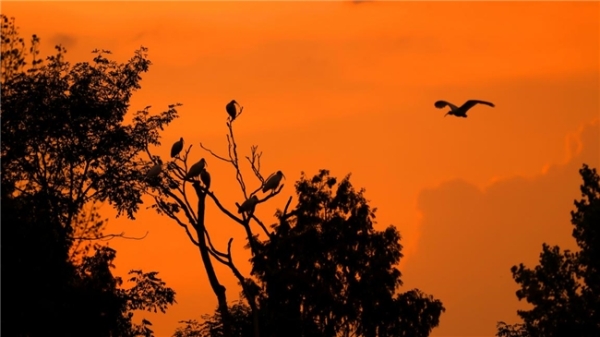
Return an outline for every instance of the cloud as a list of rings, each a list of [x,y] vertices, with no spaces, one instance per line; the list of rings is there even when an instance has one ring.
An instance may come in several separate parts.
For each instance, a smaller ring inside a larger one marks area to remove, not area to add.
[[[567,159],[565,163],[545,167],[541,173],[532,177],[517,176],[496,180],[483,190],[462,180],[447,181],[437,188],[421,191],[418,201],[418,209],[421,214],[420,237],[416,253],[407,260],[404,271],[406,286],[417,287],[440,298],[448,310],[442,317],[440,327],[434,331],[433,336],[471,336],[494,335],[496,321],[503,320],[510,322],[517,320],[516,310],[528,307],[516,299],[515,293],[517,286],[512,279],[510,271],[511,266],[521,263],[531,266],[537,263],[542,243],[559,246],[564,249],[576,249],[576,244],[571,236],[570,211],[574,208],[573,201],[580,198],[579,187],[581,180],[578,171],[584,163],[599,169],[600,161],[600,119],[595,120],[581,127],[579,131],[567,138]]]
[[[140,31],[131,37],[128,41],[130,43],[136,43],[140,42],[145,43],[150,39],[154,39],[158,37],[159,37],[162,25],[158,25],[153,28],[146,30]]]
[[[60,44],[68,50],[72,49],[76,45],[78,41],[75,35],[60,33],[54,35],[50,38],[50,42],[51,42],[53,46],[58,45]]]

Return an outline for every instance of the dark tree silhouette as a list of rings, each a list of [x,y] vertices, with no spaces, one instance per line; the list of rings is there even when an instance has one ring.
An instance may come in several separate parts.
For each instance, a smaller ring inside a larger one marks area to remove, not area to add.
[[[57,53],[43,61],[38,58],[39,37],[33,35],[28,53],[13,19],[2,15],[1,86],[1,175],[2,225],[4,237],[4,284],[15,296],[5,296],[2,326],[14,336],[118,336],[151,335],[150,322],[143,320],[142,325],[132,324],[133,310],[165,311],[168,305],[173,304],[175,293],[156,277],[156,272],[130,271],[133,288],[120,288],[122,281],[109,271],[117,252],[94,241],[123,235],[102,235],[104,221],[99,219],[96,204],[107,201],[121,213],[133,218],[144,193],[141,169],[148,164],[136,158],[152,144],[159,144],[159,131],[178,115],[174,105],[160,115],[149,117],[146,109],[135,114],[133,124],[125,125],[124,120],[132,93],[139,88],[140,74],[148,70],[150,63],[142,46],[127,63],[119,64],[104,57],[108,52],[97,51],[92,63],[78,63],[72,66],[64,59],[65,49],[57,45]],[[25,60],[29,53],[33,62],[28,67]]]
[[[213,315],[202,315],[203,320],[202,324],[196,320],[190,320],[179,322],[185,324],[185,326],[178,328],[172,337],[192,337],[215,336],[223,336],[223,321],[219,310],[217,309]],[[243,303],[238,301],[238,302],[229,307],[229,311],[232,323],[232,336],[252,336],[254,332],[254,325],[252,317],[252,313],[249,307]]]
[[[205,158],[195,159],[189,162],[192,145],[188,146],[186,150],[166,164],[157,156],[152,155],[151,151],[147,151],[148,159],[162,168],[157,175],[150,175],[146,183],[155,202],[152,206],[159,214],[167,216],[184,229],[192,244],[198,247],[211,287],[217,298],[219,315],[221,319],[221,331],[225,337],[233,336],[237,328],[233,326],[235,322],[231,316],[226,295],[226,289],[220,282],[213,264],[213,260],[228,266],[239,282],[248,301],[253,319],[253,336],[260,337],[256,292],[252,290],[255,285],[251,279],[243,276],[234,264],[231,250],[232,238],[228,241],[226,253],[215,249],[205,225],[206,201],[207,196],[214,202],[218,209],[235,223],[244,228],[252,253],[257,253],[253,243],[258,239],[251,229],[251,219],[269,236],[269,231],[254,214],[257,205],[265,202],[279,193],[285,185],[281,184],[260,199],[257,195],[266,183],[260,171],[260,160],[262,153],[258,152],[258,146],[251,146],[251,156],[246,156],[249,166],[260,185],[251,192],[247,187],[239,160],[238,152],[233,130],[234,123],[244,110],[241,106],[235,118],[230,115],[226,123],[227,129],[228,153],[227,157],[215,153],[200,143],[200,147],[214,158],[231,164],[235,171],[235,177],[239,184],[245,200],[236,204],[236,211],[232,211],[223,206],[216,194],[212,189],[208,163]],[[190,184],[198,201],[194,208],[188,194]]]
[[[580,249],[577,253],[566,250],[562,252],[558,246],[551,247],[544,243],[539,265],[531,270],[522,264],[510,268],[514,278],[521,288],[516,294],[519,300],[525,299],[535,307],[530,310],[519,310],[518,315],[523,319],[523,323],[512,326],[499,321],[497,336],[507,337],[528,336],[533,337],[576,336],[585,337],[600,336],[600,179],[595,169],[590,169],[585,163],[579,171],[584,182],[581,186],[582,200],[575,201],[576,211],[571,212],[572,222],[574,226],[573,235]]]
[[[392,225],[383,231],[378,231],[373,228],[375,209],[371,209],[363,195],[363,190],[355,191],[347,176],[340,182],[326,170],[322,170],[310,180],[303,176],[295,185],[299,204],[288,213],[291,197],[284,210],[276,213],[280,223],[274,225],[266,241],[254,240],[253,245],[256,253],[251,260],[256,281],[251,288],[258,300],[261,336],[427,336],[439,322],[439,318],[444,309],[441,302],[415,289],[404,293],[398,293],[401,273],[396,267],[401,257],[400,235]],[[213,316],[204,318],[204,322],[186,321],[187,325],[176,332],[175,336],[222,336],[219,312]],[[234,316],[242,327],[252,321],[249,310],[243,310],[237,305]],[[248,331],[238,330],[236,336],[251,336]]]

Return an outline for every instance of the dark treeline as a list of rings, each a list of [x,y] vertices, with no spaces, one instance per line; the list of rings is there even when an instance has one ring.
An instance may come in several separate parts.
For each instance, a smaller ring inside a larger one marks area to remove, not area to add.
[[[99,51],[92,64],[82,63],[71,66],[65,59],[65,50],[58,46],[56,54],[43,60],[38,55],[39,38],[34,35],[28,47],[18,31],[14,20],[2,15],[1,81],[1,191],[3,243],[3,288],[2,335],[10,336],[152,336],[151,323],[145,320],[136,325],[132,320],[133,310],[165,311],[175,300],[175,293],[157,277],[157,273],[134,270],[129,273],[130,287],[122,287],[122,279],[113,275],[111,269],[117,252],[98,241],[108,236],[103,234],[104,222],[95,209],[99,202],[109,201],[121,212],[132,217],[140,201],[141,191],[137,185],[137,169],[132,158],[158,139],[157,132],[170,120],[160,120],[154,124],[138,122],[129,126],[122,124],[132,92],[139,87],[140,74],[147,70],[149,64],[142,48],[128,63],[118,64],[108,61]]]
[[[403,255],[399,232],[391,225],[381,231],[374,228],[376,211],[365,198],[363,190],[352,187],[349,174],[340,180],[322,169],[313,176],[302,175],[295,185],[295,207],[290,196],[283,210],[277,210],[273,223],[269,227],[253,213],[284,189],[282,171],[265,177],[259,165],[263,154],[254,145],[240,163],[234,129],[236,119],[246,117],[237,101],[226,105],[229,153],[221,156],[200,145],[208,160],[182,140],[174,145],[169,163],[151,153],[160,144],[160,134],[178,115],[179,103],[168,106],[166,111],[152,116],[148,108],[135,112],[131,123],[124,122],[132,94],[140,88],[139,81],[151,64],[142,46],[125,64],[109,60],[109,51],[94,51],[92,62],[68,63],[65,49],[57,45],[55,54],[42,59],[38,54],[39,38],[35,35],[27,43],[19,34],[14,20],[2,15],[1,141],[1,200],[4,241],[4,306],[1,331],[8,336],[154,336],[151,322],[143,318],[143,311],[164,312],[175,303],[175,293],[152,271],[131,270],[128,287],[111,272],[116,253],[99,239],[128,239],[104,232],[105,220],[100,218],[96,206],[108,201],[120,214],[134,219],[143,197],[152,201],[152,207],[196,246],[218,303],[215,313],[183,322],[173,336],[239,337],[312,336],[428,336],[438,324],[445,309],[441,301],[416,289],[402,290],[401,272],[396,267]],[[563,336],[565,331],[577,331],[579,336],[599,335],[599,197],[600,189],[597,172],[583,165],[582,199],[573,215],[574,235],[581,249],[574,253],[544,246],[540,265],[533,271],[521,265],[512,269],[515,281],[523,287],[516,295],[534,304],[534,310],[519,313],[524,323],[512,325],[498,323],[498,336]],[[204,224],[207,199],[232,220],[230,224],[244,227],[252,268],[250,276],[240,274],[230,250],[217,251]],[[245,200],[230,211],[219,202],[217,185],[212,187],[208,161],[221,160],[231,164]],[[238,280],[241,292],[239,303],[227,301],[227,290],[220,282],[213,264],[224,263]],[[141,312],[141,324],[134,321],[133,312]]]
[[[521,263],[511,268],[512,275],[520,288],[516,293],[519,300],[524,299],[534,307],[530,310],[519,310],[517,313],[524,322],[511,325],[504,322],[498,322],[497,337],[549,337],[570,336],[587,337],[600,336],[600,178],[595,168],[591,168],[584,164],[579,172],[583,181],[580,189],[582,198],[574,202],[576,208],[571,214],[573,229],[572,235],[576,240],[579,250],[575,252],[567,250],[561,251],[560,247],[543,244],[539,265],[529,269]]]

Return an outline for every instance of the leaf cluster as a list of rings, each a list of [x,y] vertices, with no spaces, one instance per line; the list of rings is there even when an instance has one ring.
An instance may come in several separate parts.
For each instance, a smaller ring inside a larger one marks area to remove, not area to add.
[[[159,132],[177,116],[176,104],[160,115],[150,116],[147,108],[134,114],[132,123],[126,125],[125,118],[132,93],[139,88],[140,75],[147,71],[150,63],[142,46],[126,64],[107,59],[108,51],[94,51],[94,61],[71,64],[65,60],[66,49],[57,45],[55,54],[43,60],[38,57],[39,37],[33,35],[28,52],[13,19],[1,14],[2,28],[1,136],[2,140],[1,157],[2,227],[8,242],[4,245],[9,289],[17,295],[7,298],[6,306],[12,308],[7,319],[3,316],[3,326],[20,336],[58,335],[63,336],[152,336],[151,323],[145,320],[139,325],[132,323],[133,310],[163,311],[175,301],[175,293],[160,280],[155,272],[131,271],[133,288],[122,288],[122,279],[111,274],[117,251],[94,242],[124,236],[120,234],[103,235],[104,220],[98,214],[98,204],[108,200],[120,214],[125,213],[133,219],[144,192],[140,183],[142,176],[137,158],[150,145],[159,143]],[[26,60],[30,55],[33,59],[29,65]]]
[[[539,264],[533,268],[529,268],[522,264],[511,268],[514,280],[521,287],[516,293],[519,300],[525,300],[534,306],[531,310],[518,310],[518,315],[523,319],[523,323],[512,326],[499,321],[497,336],[517,337],[526,336],[530,337],[577,336],[588,337],[600,335],[600,179],[595,169],[589,168],[585,163],[579,172],[583,181],[581,188],[582,199],[575,201],[576,210],[571,212],[573,228],[573,235],[580,249],[574,253],[568,250],[561,251],[560,247],[543,244]]]

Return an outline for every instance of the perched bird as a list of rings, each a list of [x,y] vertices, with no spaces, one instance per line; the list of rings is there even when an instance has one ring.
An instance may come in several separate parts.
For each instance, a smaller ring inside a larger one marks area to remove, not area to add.
[[[258,201],[258,198],[254,195],[239,206],[238,210],[238,214],[240,214],[244,212],[252,213]]]
[[[239,104],[234,100],[233,100],[226,105],[226,110],[228,114],[231,118],[231,122],[232,121],[236,118],[237,113],[236,104]]]
[[[155,165],[149,169],[146,175],[145,180],[149,180],[154,178],[156,177],[161,173],[162,169],[162,163],[159,162],[159,163]]]
[[[179,141],[175,142],[172,146],[171,151],[171,156],[172,158],[175,157],[182,151],[184,143],[182,136]]]
[[[188,172],[184,178],[184,180],[187,180],[193,177],[195,177],[201,174],[204,169],[206,165],[206,161],[203,157],[201,160],[191,166]]]
[[[271,175],[266,181],[263,187],[262,192],[265,193],[269,190],[275,191],[279,185],[284,174],[283,175],[282,171],[277,171],[276,173]]]
[[[203,184],[205,185],[206,189],[210,189],[211,177],[209,173],[206,169],[203,169],[201,173],[200,174],[200,178]]]
[[[439,109],[443,109],[447,106],[449,106],[451,110],[446,113],[444,117],[449,114],[454,116],[459,117],[467,118],[467,111],[477,104],[483,104],[492,107],[496,106],[493,103],[485,101],[477,100],[469,100],[465,102],[462,106],[458,107],[448,102],[443,100],[435,101],[435,107]]]

